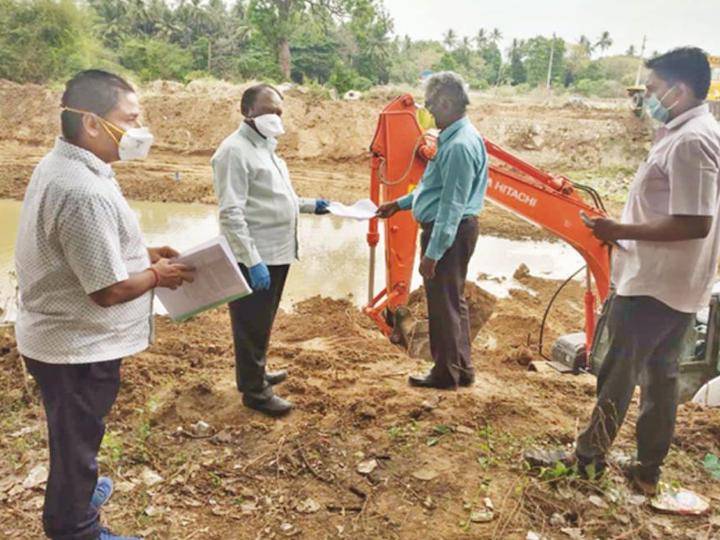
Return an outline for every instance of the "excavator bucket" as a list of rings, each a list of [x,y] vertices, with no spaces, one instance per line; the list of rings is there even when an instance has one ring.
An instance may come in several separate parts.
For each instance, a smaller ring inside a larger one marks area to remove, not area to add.
[[[432,360],[429,339],[429,320],[424,288],[421,287],[411,293],[407,305],[399,307],[395,313],[394,335],[390,338],[395,342],[404,346],[411,357],[428,360]],[[474,341],[480,331],[491,318],[497,301],[496,297],[471,282],[466,282],[465,298],[470,320],[470,342]]]

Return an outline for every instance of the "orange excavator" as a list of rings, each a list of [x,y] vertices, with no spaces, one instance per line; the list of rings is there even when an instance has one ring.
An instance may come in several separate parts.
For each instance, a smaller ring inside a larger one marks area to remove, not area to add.
[[[590,218],[606,217],[606,213],[599,195],[591,188],[574,183],[562,176],[552,175],[540,170],[485,139],[487,151],[491,159],[486,197],[494,203],[561,238],[579,252],[586,262],[586,289],[584,297],[585,332],[559,339],[553,351],[568,357],[559,361],[575,370],[590,368],[587,359],[595,332],[597,300],[604,301],[610,289],[610,248],[592,235],[590,229],[583,223],[584,215]],[[436,153],[436,137],[421,126],[423,109],[417,105],[411,95],[404,95],[395,99],[381,112],[371,147],[371,199],[377,204],[394,200],[412,191],[420,181],[427,163]],[[378,219],[371,219],[367,239],[370,250],[369,302],[364,311],[389,338],[398,341],[395,313],[408,302],[411,279],[415,262],[418,227],[410,212],[400,212],[384,221],[386,285],[378,294],[374,293],[376,250],[380,237]]]
[[[586,262],[585,321],[585,331],[562,336],[553,344],[550,361],[560,372],[598,371],[608,343],[604,317],[597,318],[596,305],[608,297],[610,286],[610,248],[594,237],[583,222],[583,216],[594,218],[607,216],[602,201],[595,191],[561,176],[549,174],[516,157],[489,141],[484,140],[490,159],[487,199],[560,238],[579,252]],[[423,126],[427,111],[417,106],[412,96],[404,95],[391,102],[381,113],[371,147],[371,198],[376,204],[397,199],[413,190],[421,180],[426,164],[436,153],[436,137]],[[409,212],[399,212],[384,222],[386,273],[386,286],[379,294],[374,293],[375,251],[380,239],[378,219],[371,220],[367,237],[370,248],[369,302],[364,311],[392,341],[403,341],[403,310],[406,314],[416,252],[417,225]],[[717,283],[708,306],[697,314],[694,328],[684,339],[679,371],[680,400],[697,399],[713,384],[720,388],[720,282]],[[542,325],[539,344],[542,357]]]

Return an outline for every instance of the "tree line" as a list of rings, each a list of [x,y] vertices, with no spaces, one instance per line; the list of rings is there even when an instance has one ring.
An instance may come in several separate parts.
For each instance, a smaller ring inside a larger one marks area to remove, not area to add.
[[[514,39],[503,55],[500,45],[503,35],[499,29],[479,29],[474,37],[460,36],[448,29],[441,41],[419,40],[394,35],[393,22],[381,0],[238,0],[231,4],[220,0],[0,0],[0,78],[21,82],[47,83],[60,80],[83,68],[100,67],[117,71],[145,82],[158,79],[187,81],[209,77],[233,81],[256,79],[325,85],[341,92],[391,83],[415,84],[423,72],[451,69],[462,73],[474,89],[510,84],[524,89],[546,84],[549,76],[551,85],[585,93],[618,94],[623,86],[630,83],[639,61],[633,47],[623,56],[604,57],[613,40],[607,31],[593,41],[582,35],[576,44],[558,38],[539,36],[525,40]]]

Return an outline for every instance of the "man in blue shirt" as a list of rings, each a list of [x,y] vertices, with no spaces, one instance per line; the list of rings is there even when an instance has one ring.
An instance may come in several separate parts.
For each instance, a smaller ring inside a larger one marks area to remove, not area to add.
[[[440,132],[437,155],[428,165],[419,186],[409,195],[382,205],[378,210],[378,217],[387,218],[402,210],[410,209],[422,228],[420,272],[424,280],[428,305],[431,353],[435,364],[430,373],[422,377],[410,376],[409,381],[412,386],[456,389],[459,386],[470,386],[474,380],[469,333],[469,315],[464,293],[468,264],[474,250],[478,235],[477,216],[483,207],[488,175],[488,159],[483,140],[466,115],[469,99],[464,82],[460,76],[450,71],[434,74],[428,81],[425,94],[426,107],[434,117]]]

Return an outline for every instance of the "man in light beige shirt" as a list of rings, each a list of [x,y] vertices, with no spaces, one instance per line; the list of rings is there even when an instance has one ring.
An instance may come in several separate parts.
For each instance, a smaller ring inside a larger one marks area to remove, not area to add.
[[[229,307],[234,343],[236,370],[236,383],[246,406],[273,417],[285,415],[292,409],[292,404],[274,393],[273,386],[286,379],[286,371],[266,372],[267,355],[272,327],[283,293],[290,266],[298,258],[299,250],[297,231],[300,213],[328,214],[329,200],[300,198],[294,192],[286,162],[276,154],[277,140],[284,132],[282,120],[283,98],[278,90],[267,84],[259,84],[246,89],[241,100],[241,111],[245,118],[239,129],[226,138],[212,157],[214,185],[220,208],[219,214],[221,231],[231,246],[241,270],[253,288],[253,294],[230,303]]]
[[[710,69],[706,54],[699,48],[674,49],[645,63],[650,70],[646,86],[646,107],[649,115],[661,124],[647,159],[640,167],[632,184],[621,220],[597,219],[590,225],[596,237],[608,242],[619,242],[620,248],[614,250],[612,279],[615,292],[603,308],[609,347],[593,359],[601,364],[597,385],[598,399],[589,424],[577,440],[576,457],[580,472],[601,473],[605,465],[605,456],[626,415],[636,384],[641,385],[641,401],[637,424],[637,460],[629,472],[635,486],[647,494],[655,493],[662,464],[669,450],[674,430],[678,399],[678,369],[685,336],[695,323],[697,312],[708,305],[717,267],[720,232],[718,225],[720,170],[720,127],[704,102],[710,85]]]

